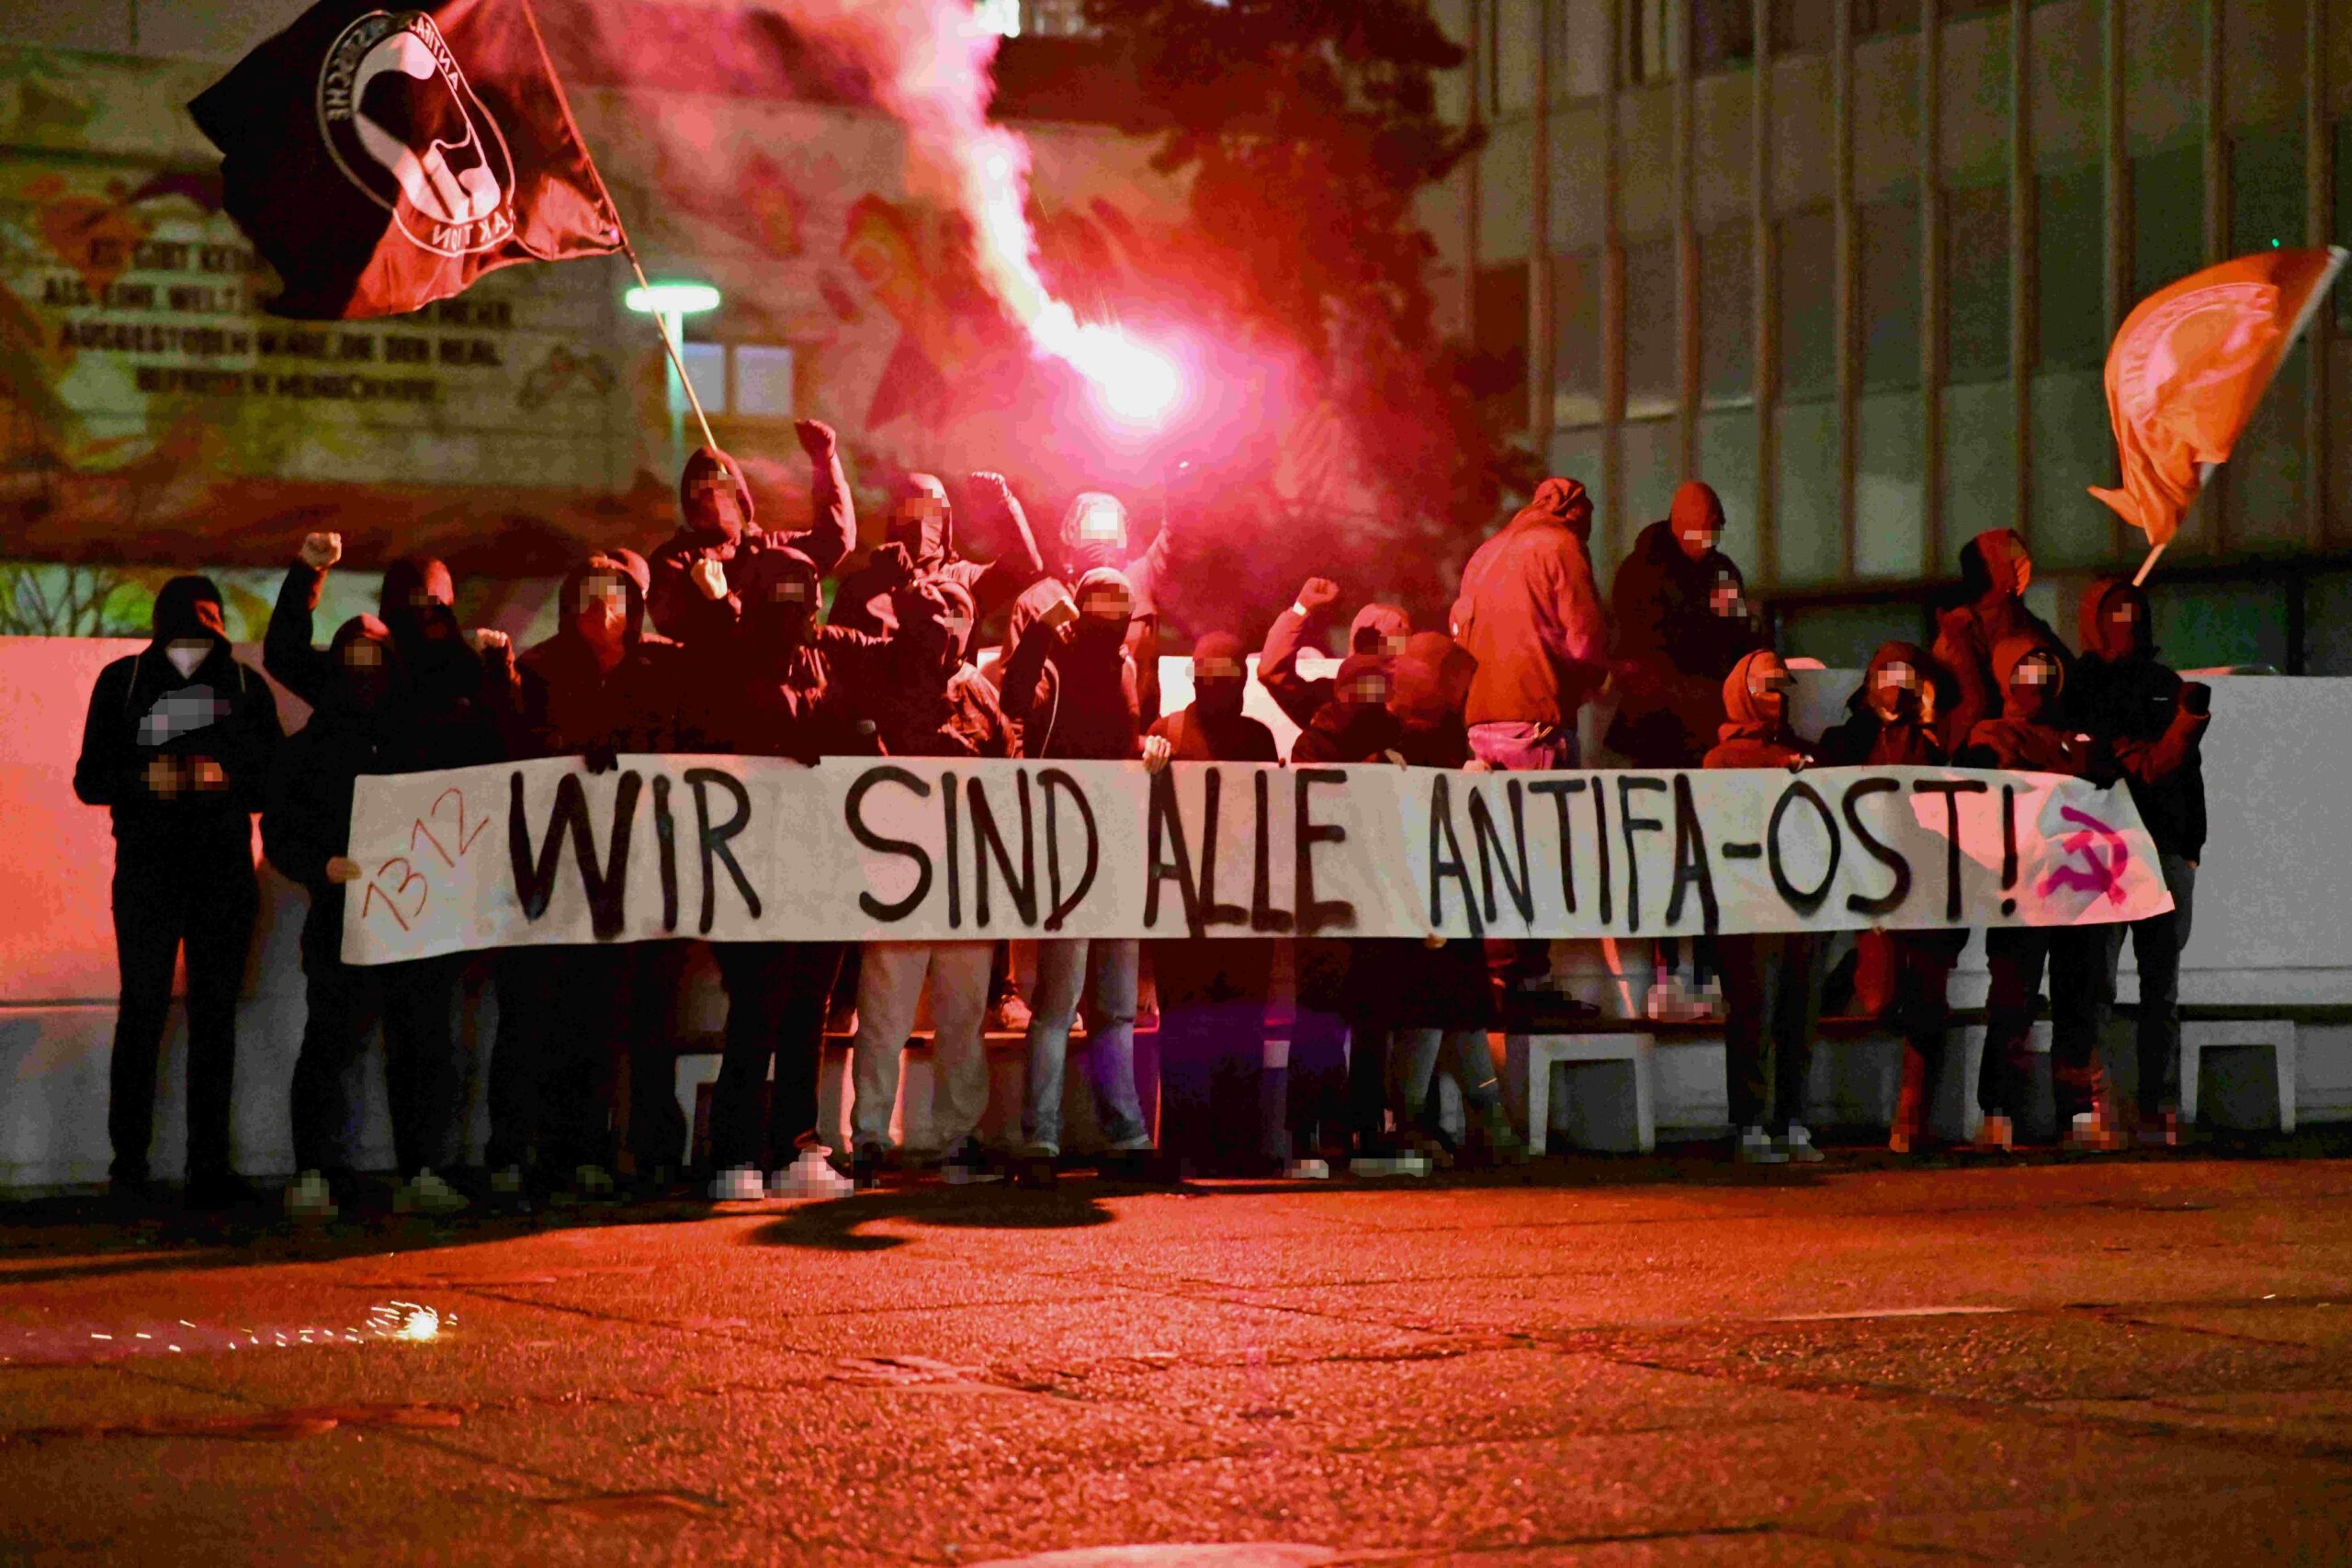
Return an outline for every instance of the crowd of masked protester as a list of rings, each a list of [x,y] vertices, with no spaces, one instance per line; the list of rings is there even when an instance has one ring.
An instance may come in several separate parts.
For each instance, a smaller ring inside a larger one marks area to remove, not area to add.
[[[834,755],[1280,762],[1273,733],[1243,712],[1250,645],[1227,629],[1194,638],[1191,704],[1160,711],[1159,605],[1182,561],[1181,517],[1141,549],[1115,497],[1083,493],[1044,543],[1002,475],[969,475],[965,531],[944,483],[918,473],[896,484],[884,543],[851,571],[856,517],[832,430],[804,420],[814,522],[797,533],[762,529],[740,465],[706,446],[684,468],[678,530],[648,558],[620,547],[585,556],[561,582],[555,634],[529,649],[459,625],[446,566],[402,560],[385,571],[380,605],[316,641],[315,611],[340,540],[310,535],[273,608],[262,662],[312,714],[287,738],[267,684],[232,660],[215,587],[185,576],[157,594],[152,645],[105,668],[93,690],[75,790],[113,813],[120,1006],[111,1060],[112,1191],[130,1205],[151,1201],[155,1078],[176,962],[187,958],[188,1206],[221,1210],[264,1201],[232,1169],[228,1127],[238,1087],[237,999],[259,908],[249,820],[258,812],[266,857],[310,896],[300,942],[309,1005],[288,1104],[298,1177],[282,1197],[293,1215],[532,1204],[551,1195],[831,1196],[888,1181],[1053,1183],[1063,1158],[1066,1062],[1077,1030],[1096,1130],[1087,1164],[1135,1175],[1395,1176],[1521,1155],[1496,1079],[1493,1033],[1577,1031],[1598,1015],[1554,976],[1549,943],[1398,939],[1043,940],[1012,952],[989,941],[709,943],[728,1007],[706,1138],[693,1143],[674,1092],[678,1001],[695,956],[687,942],[518,947],[360,967],[341,958],[345,902],[361,875],[346,841],[357,777],[568,756],[600,773],[624,752],[727,752],[811,761]],[[2074,650],[2023,604],[2032,563],[2014,533],[1983,534],[1962,551],[1962,601],[1940,614],[1933,644],[1878,648],[1843,722],[1814,738],[1790,726],[1791,671],[1766,644],[1709,488],[1690,483],[1635,540],[1604,604],[1589,552],[1591,503],[1575,479],[1555,479],[1469,558],[1443,631],[1386,604],[1354,610],[1335,674],[1308,678],[1301,656],[1328,648],[1342,590],[1311,578],[1263,636],[1256,675],[1298,731],[1288,760],[1487,771],[1577,768],[1579,711],[1612,703],[1607,751],[1645,769],[1947,763],[2126,780],[2160,852],[2175,910],[2133,925],[1993,931],[1978,1145],[2015,1145],[2046,972],[2061,1135],[2082,1149],[2177,1136],[2177,974],[2205,828],[2199,751],[2211,695],[2156,660],[2143,593],[2110,579],[2086,593]],[[1818,1160],[1802,1103],[1826,983],[1823,939],[1774,933],[1659,946],[1651,1016],[1722,1017],[1735,1158]],[[1892,1147],[1918,1150],[1949,1030],[1948,981],[1966,932],[1866,932],[1849,984],[1907,1043]],[[488,1147],[472,1158],[464,1125],[470,1063],[453,1024],[469,966],[487,963],[498,1020],[487,1063]],[[2096,1054],[2127,932],[2141,971],[2137,1096],[2120,1105]],[[379,1026],[396,1172],[354,1169],[360,1070]],[[927,1147],[893,1143],[901,1057],[925,1010],[933,1066]],[[828,1029],[851,1035],[850,1146],[831,1148],[819,1126],[819,1072]],[[1025,1096],[989,1139],[989,1033],[1023,1037]],[[1136,1016],[1156,991],[1160,1066],[1157,1139],[1134,1071]],[[1266,1071],[1270,998],[1291,998],[1286,1068]],[[1440,1070],[1461,1089],[1462,1118],[1440,1116]]]

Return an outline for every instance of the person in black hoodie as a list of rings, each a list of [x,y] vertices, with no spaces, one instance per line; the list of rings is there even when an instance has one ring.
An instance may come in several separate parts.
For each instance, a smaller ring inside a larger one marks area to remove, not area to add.
[[[691,724],[704,748],[744,755],[783,757],[812,765],[824,755],[874,755],[877,725],[865,716],[886,677],[888,641],[841,627],[816,625],[820,572],[817,561],[789,547],[770,547],[747,558],[738,575],[741,618],[701,651]],[[778,1193],[823,1194],[837,1189],[824,1175],[831,1150],[820,1136],[817,1088],[825,1010],[843,952],[841,942],[725,942],[712,943],[729,1001],[726,1043],[712,1111],[713,1196],[722,1201],[754,1198],[758,1170],[773,1170]],[[773,1062],[775,1077],[763,1151],[758,1102]]]
[[[992,563],[966,559],[957,553],[952,502],[942,481],[931,474],[910,472],[899,485],[884,542],[863,567],[843,576],[836,591],[829,624],[879,636],[892,630],[892,597],[900,588],[912,583],[952,582],[967,594],[978,618],[985,620],[1045,575],[1045,566],[1024,513],[1002,474],[978,471],[969,476],[1001,530],[1009,536],[1007,547]]]
[[[1276,617],[1269,629],[1260,657],[1258,679],[1286,716],[1304,728],[1334,697],[1332,680],[1306,680],[1298,674],[1297,663],[1312,632],[1340,594],[1337,583],[1317,576],[1304,582],[1293,605]],[[1412,633],[1409,615],[1398,606],[1375,603],[1360,607],[1351,624],[1347,652],[1394,660]]]
[[[1126,585],[1132,607],[1125,645],[1135,671],[1139,721],[1147,725],[1159,716],[1159,633],[1171,573],[1177,565],[1178,532],[1171,519],[1165,518],[1151,546],[1141,554],[1131,554],[1129,513],[1122,502],[1105,491],[1085,491],[1075,497],[1064,514],[1057,533],[1060,558],[1057,575],[1042,577],[1026,588],[1015,602],[1003,646],[1007,660],[1017,650],[1030,622],[1053,604],[1077,596],[1076,584],[1098,570],[1116,573]]]
[[[812,504],[815,521],[808,530],[785,535],[763,533],[755,523],[753,495],[736,459],[713,446],[698,447],[684,465],[680,480],[681,526],[650,557],[648,609],[662,633],[694,649],[722,640],[744,613],[746,603],[733,577],[769,548],[794,548],[814,564],[820,578],[834,570],[855,545],[855,509],[831,427],[815,420],[799,420],[794,429],[812,466]]]
[[[2189,935],[2198,872],[2207,831],[2201,747],[2211,717],[2211,687],[2184,680],[2155,657],[2148,598],[2126,578],[2102,578],[2086,589],[2080,610],[2081,659],[2077,665],[2075,710],[2091,734],[2112,751],[2154,845],[2174,909],[2129,925],[2139,968],[2140,998],[2137,1028],[2139,1136],[2158,1144],[2177,1143],[2180,1063],[2178,998],[2180,958]],[[2096,927],[2105,940],[2099,971],[2102,1002],[2112,1005],[2125,925]]]
[[[995,943],[988,941],[866,942],[858,953],[855,1034],[853,1045],[853,1176],[872,1176],[890,1154],[890,1119],[899,1097],[901,1053],[928,985],[933,1013],[935,1077],[931,1131],[943,1178],[951,1184],[997,1179],[978,1145],[977,1131],[987,1108],[989,1078],[982,1043]],[[907,757],[1005,758],[1011,754],[1010,735],[993,688],[966,660],[975,619],[970,595],[951,578],[902,585],[894,594],[888,622],[898,628],[882,658],[869,706],[884,754]]]
[[[1125,579],[1114,570],[1094,569],[1079,579],[1075,616],[1039,605],[1004,671],[1000,694],[1005,715],[1020,730],[1025,758],[1142,761],[1155,770],[1169,759],[1167,740],[1143,737],[1137,715],[1136,667],[1126,643],[1135,599]],[[1135,939],[1055,938],[1039,942],[1029,1031],[1024,1177],[1033,1183],[1050,1182],[1060,1147],[1062,1094],[1068,1040],[1083,991],[1091,999],[1087,1026],[1090,1076],[1114,1156],[1144,1155],[1153,1146],[1134,1079],[1133,1049],[1140,948]]]
[[[1150,951],[1161,1012],[1161,1144],[1185,1168],[1254,1175],[1279,1161],[1280,1151],[1261,1148],[1260,1107],[1273,943],[1268,939],[1187,937],[1155,941]],[[1176,762],[1272,763],[1280,760],[1271,730],[1241,711],[1248,680],[1242,642],[1228,633],[1212,633],[1197,641],[1192,656],[1194,700],[1187,707],[1155,722],[1148,734],[1164,741]]]
[[[626,1120],[628,1151],[640,1180],[657,1186],[684,1161],[686,1128],[676,1100],[670,1021],[684,976],[685,944],[664,942],[606,945],[517,946],[502,952],[499,971],[501,1025],[490,1073],[492,1186],[503,1193],[522,1190],[527,1168],[564,1175],[585,1192],[602,1194],[615,1162],[614,1120]],[[593,773],[609,771],[621,752],[656,753],[694,749],[685,716],[689,683],[684,649],[647,632],[642,591],[628,561],[600,553],[574,567],[559,589],[559,629],[518,660],[519,705],[510,730],[510,750],[515,758],[581,756]],[[626,1108],[616,1102],[624,1061],[629,1088]]]
[[[1904,1069],[1888,1145],[1894,1154],[1911,1154],[1928,1136],[1928,1120],[1945,1058],[1949,1024],[1949,978],[1968,935],[1964,928],[1860,933],[1858,992],[1879,992],[1905,1041]],[[1951,681],[1924,649],[1907,642],[1889,642],[1876,650],[1849,706],[1849,717],[1822,735],[1817,758],[1826,766],[1941,767],[1950,760],[1937,724],[1951,697]]]
[[[398,558],[387,566],[380,583],[378,617],[388,626],[402,657],[423,667],[440,668],[448,689],[484,698],[503,717],[512,708],[514,677],[511,640],[503,633],[486,629],[474,636],[481,670],[477,673],[456,668],[460,640],[454,617],[454,582],[448,566],[435,558]],[[289,566],[264,636],[263,665],[269,675],[307,704],[315,707],[340,678],[330,659],[312,644],[315,614],[328,571],[342,558],[341,536],[331,532],[306,535],[296,561]]]
[[[286,743],[272,772],[261,829],[271,863],[311,894],[300,945],[306,976],[307,1015],[291,1090],[291,1121],[299,1178],[287,1201],[296,1213],[333,1214],[333,1199],[353,1199],[353,1176],[338,1139],[352,1111],[345,1083],[379,1017],[384,1026],[386,1074],[397,1164],[404,1179],[394,1206],[444,1213],[467,1205],[439,1175],[458,1157],[463,1087],[451,1008],[465,953],[368,966],[345,964],[341,956],[347,892],[366,873],[347,853],[353,798],[357,777],[465,765],[494,757],[486,718],[465,750],[443,750],[465,732],[453,723],[402,724],[403,682],[390,632],[376,616],[357,616],[338,628],[327,655],[330,682],[309,722]]]
[[[228,1206],[252,1196],[232,1172],[229,1134],[236,1055],[236,1007],[258,908],[251,816],[261,806],[269,764],[282,735],[274,698],[265,682],[235,660],[225,634],[220,592],[208,578],[183,575],[156,592],[148,648],[106,665],[94,686],[74,782],[78,799],[110,809],[117,855],[111,892],[121,996],[112,1048],[108,1120],[114,1190],[124,1199],[148,1196],[156,1073],[178,953],[186,943],[189,1037],[187,1201],[198,1209]]]
[[[1987,1031],[1979,1077],[1979,1100],[1984,1118],[1978,1143],[1990,1152],[2009,1149],[2031,1069],[2029,1045],[2045,965],[2051,977],[2052,1073],[2059,1122],[2070,1148],[2108,1152],[2120,1146],[2097,1055],[2101,1009],[2100,976],[2108,942],[2104,927],[2011,925],[1988,928],[1984,941],[1988,965]],[[2115,778],[2112,755],[2065,720],[2067,666],[2031,631],[2005,637],[1992,649],[1991,666],[1996,689],[2005,694],[2001,716],[1976,722],[1954,764],[2084,777],[2104,786]]]

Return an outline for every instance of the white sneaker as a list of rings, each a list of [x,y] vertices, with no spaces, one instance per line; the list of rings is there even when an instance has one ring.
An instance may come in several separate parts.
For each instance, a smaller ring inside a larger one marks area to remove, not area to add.
[[[325,1221],[336,1218],[339,1212],[322,1173],[314,1169],[302,1172],[285,1190],[285,1208],[288,1216],[299,1220]]]
[[[1110,1145],[1110,1152],[1119,1154],[1153,1152],[1156,1145],[1149,1132],[1143,1132],[1117,1141]]]
[[[591,1198],[609,1197],[615,1192],[615,1182],[611,1173],[599,1165],[584,1164],[574,1168],[574,1187],[581,1196]]]
[[[524,1174],[519,1165],[511,1165],[491,1173],[490,1187],[492,1193],[503,1196],[518,1196],[524,1191]]]
[[[2122,1146],[2122,1141],[2102,1112],[2095,1111],[2073,1115],[2065,1146],[2075,1152],[2118,1152]]]
[[[1304,1158],[1291,1161],[1285,1168],[1284,1174],[1287,1179],[1296,1180],[1328,1180],[1330,1176],[1329,1167],[1325,1160],[1318,1158]]]
[[[1652,1021],[1678,1021],[1684,1014],[1681,985],[1679,975],[1669,972],[1657,976],[1647,993],[1645,1009],[1647,1019]]]
[[[1788,1159],[1797,1163],[1818,1163],[1826,1160],[1826,1156],[1813,1144],[1808,1129],[1801,1124],[1792,1123],[1781,1146]]]
[[[834,1170],[830,1162],[831,1150],[820,1145],[803,1146],[790,1168],[773,1173],[766,1189],[766,1196],[780,1199],[830,1199],[848,1196],[855,1190],[853,1180]]]
[[[421,1168],[414,1178],[401,1185],[394,1193],[395,1213],[419,1213],[428,1214],[446,1214],[462,1211],[469,1206],[468,1200],[457,1192],[429,1168]]]
[[[761,1173],[755,1167],[741,1166],[722,1171],[712,1182],[711,1196],[714,1201],[724,1202],[756,1201],[767,1197],[766,1187]]]
[[[1789,1162],[1790,1154],[1776,1145],[1761,1126],[1750,1126],[1741,1131],[1736,1146],[1736,1157],[1739,1163],[1756,1165],[1776,1165]]]

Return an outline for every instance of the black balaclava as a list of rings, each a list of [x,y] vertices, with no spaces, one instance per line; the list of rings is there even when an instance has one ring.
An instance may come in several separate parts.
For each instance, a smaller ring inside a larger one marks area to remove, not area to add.
[[[932,474],[912,472],[894,488],[892,510],[886,525],[886,541],[903,548],[919,571],[933,571],[950,558],[953,547],[953,507],[943,482]]]
[[[961,588],[940,581],[904,585],[892,594],[892,607],[898,628],[890,643],[893,660],[910,682],[942,682],[962,665],[971,621],[971,599]]]
[[[1106,649],[1114,654],[1122,647],[1132,618],[1135,598],[1132,587],[1124,573],[1112,568],[1094,568],[1080,577],[1073,596],[1080,614],[1074,626],[1073,648],[1079,651],[1098,656]]]
[[[694,536],[731,546],[737,544],[752,523],[755,510],[752,496],[739,462],[717,447],[702,446],[688,457],[680,479],[680,503],[684,527]]]
[[[1193,651],[1194,705],[1205,720],[1228,722],[1241,716],[1248,682],[1246,654],[1241,639],[1220,631],[1200,637]]]
[[[775,649],[797,649],[807,645],[820,605],[821,575],[812,559],[797,549],[783,547],[763,550],[754,557],[741,589],[745,629],[757,644]]]
[[[376,616],[362,615],[351,617],[339,627],[331,640],[329,655],[335,674],[328,688],[328,705],[338,711],[362,716],[374,715],[388,705],[394,678],[396,655],[389,628]]]
[[[225,640],[221,592],[209,577],[190,574],[175,577],[160,587],[153,601],[151,626],[153,641],[158,647],[180,640]]]

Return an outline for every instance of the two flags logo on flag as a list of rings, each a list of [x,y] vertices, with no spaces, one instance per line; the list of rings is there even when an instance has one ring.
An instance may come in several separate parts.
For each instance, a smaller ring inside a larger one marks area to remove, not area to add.
[[[2270,383],[2346,258],[2342,249],[2275,250],[2239,258],[2192,275],[2152,294],[2127,317],[2110,350],[2104,377],[2121,474],[2120,489],[2091,488],[2090,492],[2146,535],[2158,550],[2174,538],[2209,469],[2228,459]]]
[[[627,238],[554,73],[527,0],[448,0],[424,8],[389,10],[363,0],[323,0],[249,56],[189,106],[197,123],[224,153],[225,206],[286,283],[273,310],[300,318],[346,319],[403,313],[461,291],[484,274],[515,263],[602,254],[627,248]]]

